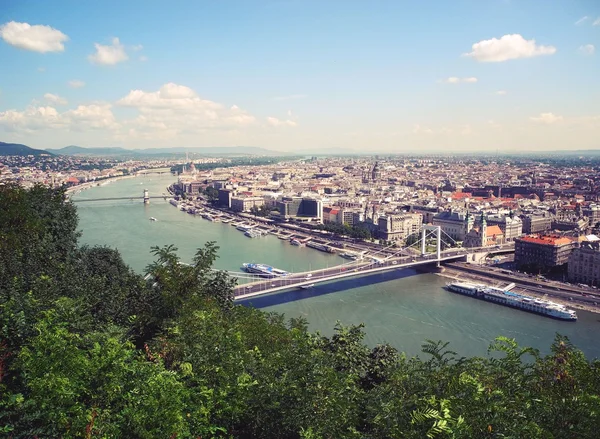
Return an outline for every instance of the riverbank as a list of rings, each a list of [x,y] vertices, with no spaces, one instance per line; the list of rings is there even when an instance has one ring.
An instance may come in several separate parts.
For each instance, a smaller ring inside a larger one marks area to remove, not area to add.
[[[112,183],[121,180],[129,179],[137,177],[137,173],[133,175],[128,175],[111,177],[99,180],[89,181],[91,182],[86,182],[82,184],[70,187],[66,189],[66,194],[75,194],[93,187],[101,186],[104,184]]]
[[[600,314],[600,307],[592,304],[579,302],[576,298],[570,300],[557,295],[555,291],[548,289],[543,293],[537,291],[533,291],[525,286],[518,284],[512,291],[536,298],[547,299],[573,309],[579,310],[583,310],[594,313]],[[499,283],[498,279],[480,274],[468,273],[450,268],[445,267],[443,272],[436,273],[437,275],[448,279],[477,282],[483,282],[492,285]]]

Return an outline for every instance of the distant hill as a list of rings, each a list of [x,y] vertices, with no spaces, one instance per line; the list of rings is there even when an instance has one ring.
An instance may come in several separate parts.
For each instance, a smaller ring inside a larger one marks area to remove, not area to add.
[[[152,148],[133,150],[126,149],[118,147],[88,148],[72,145],[63,148],[50,150],[55,154],[81,156],[97,156],[115,157],[128,156],[132,157],[165,156],[170,156],[174,155],[181,156],[185,155],[186,153],[204,155],[249,155],[272,156],[278,156],[285,155],[285,152],[274,151],[258,147],[237,146],[233,147],[194,147],[188,148],[184,147],[162,148]]]
[[[44,150],[35,149],[25,145],[21,144],[0,142],[0,156],[23,156],[32,155],[36,156],[45,154],[52,155],[52,153]]]
[[[118,147],[85,148],[78,146],[73,145],[57,149],[50,150],[56,154],[64,155],[99,156],[107,156],[130,155],[135,155],[135,152]]]

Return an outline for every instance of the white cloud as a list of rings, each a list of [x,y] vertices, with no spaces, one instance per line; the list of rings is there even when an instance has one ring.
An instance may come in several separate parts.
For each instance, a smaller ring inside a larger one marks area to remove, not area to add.
[[[563,117],[558,115],[556,115],[550,112],[546,113],[542,113],[538,116],[534,117],[530,117],[530,120],[534,122],[546,124],[554,124],[563,121]]]
[[[297,126],[297,123],[291,120],[281,120],[277,118],[273,117],[267,117],[266,119],[268,124],[272,126],[278,127],[281,126],[288,126],[293,127]]]
[[[125,46],[121,44],[118,38],[112,38],[112,45],[102,45],[98,43],[95,43],[96,52],[88,56],[89,61],[95,64],[106,65],[114,65],[120,62],[126,61],[129,58],[125,50]]]
[[[493,120],[488,120],[488,122],[487,123],[490,128],[495,129],[500,129],[502,126],[498,123]]]
[[[43,67],[39,67],[38,66],[37,71],[42,73],[46,71],[47,70]]]
[[[507,94],[507,91],[503,90],[499,90],[494,93],[497,95],[503,96]]]
[[[473,132],[472,128],[469,124],[465,124],[467,125],[462,126],[460,131],[461,135],[466,136],[471,135]]]
[[[13,21],[0,25],[0,35],[5,42],[17,48],[43,53],[50,52],[60,52],[64,51],[64,42],[68,41],[68,36],[58,30],[46,25],[31,25],[27,23],[23,23]]]
[[[442,82],[450,84],[467,83],[477,83],[478,79],[475,77],[467,77],[463,78],[455,77],[449,77],[442,81]]]
[[[462,55],[473,58],[481,62],[501,62],[513,59],[529,58],[544,55],[551,55],[556,52],[556,48],[552,46],[537,45],[535,40],[526,40],[519,34],[503,35],[500,39],[494,38],[487,40],[483,40],[472,45],[472,51]]]
[[[67,100],[57,95],[49,93],[44,94],[44,98],[48,103],[58,105],[65,105],[68,103]]]
[[[139,44],[137,45],[131,46],[131,50],[134,51],[139,51],[143,49],[143,45]]]
[[[593,22],[593,26],[599,26],[600,24],[600,17],[599,17]]]
[[[0,126],[7,131],[31,132],[37,130],[63,126],[63,122],[58,111],[54,108],[49,106],[41,107],[29,106],[22,112],[15,110],[8,110],[0,113]]]
[[[273,100],[279,101],[292,100],[299,99],[303,99],[307,97],[305,94],[291,94],[293,95],[281,96],[273,98]]]
[[[587,16],[583,16],[583,17],[576,21],[574,24],[577,25],[583,24],[586,20],[588,20],[589,17]]]
[[[41,107],[30,106],[23,111],[11,110],[0,112],[0,126],[8,131],[23,132],[30,132],[47,130],[52,129],[67,129],[70,131],[86,131],[92,129],[103,129],[116,130],[119,126],[111,110],[111,105],[104,103],[96,103],[88,105],[80,105],[76,109],[70,110],[60,113],[54,107],[48,106],[39,106]]]
[[[75,109],[63,113],[62,117],[72,130],[76,131],[80,131],[88,129],[115,129],[119,127],[111,110],[111,105],[104,103],[96,103],[88,105],[80,105]]]
[[[85,86],[85,82],[78,80],[72,80],[68,82],[68,85],[72,88],[80,88]]]
[[[585,44],[587,45],[583,45],[578,48],[578,51],[580,54],[589,56],[594,54],[595,52],[595,46],[592,44]]]
[[[228,107],[212,101],[200,98],[195,91],[188,87],[168,82],[155,92],[148,92],[141,90],[132,90],[115,104],[124,107],[130,107],[138,110],[139,114],[135,119],[123,122],[130,130],[130,134],[136,137],[143,138],[150,133],[154,133],[162,138],[173,138],[182,134],[198,134],[210,129],[221,130],[235,130],[253,125],[256,121],[255,117],[244,110],[235,105]]]
[[[139,61],[144,62],[148,60],[148,57],[143,55],[139,57]]]
[[[430,135],[428,134],[433,134],[433,130],[427,127],[422,127],[421,125],[417,124],[415,124],[413,128],[413,133],[416,134],[425,134]]]

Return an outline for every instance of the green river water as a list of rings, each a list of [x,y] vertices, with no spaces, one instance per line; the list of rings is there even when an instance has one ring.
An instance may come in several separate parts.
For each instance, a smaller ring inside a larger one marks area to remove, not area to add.
[[[600,357],[600,315],[578,310],[579,320],[575,323],[563,322],[450,293],[443,289],[447,279],[434,274],[420,274],[413,270],[404,270],[316,285],[313,289],[283,292],[242,302],[265,310],[283,313],[288,317],[304,316],[312,329],[330,336],[337,320],[345,324],[365,323],[366,341],[370,345],[387,342],[410,355],[419,354],[421,345],[426,339],[450,341],[450,347],[461,355],[484,355],[490,343],[498,334],[514,338],[521,344],[536,347],[546,354],[556,333],[567,335],[589,358]],[[338,256],[303,247],[297,247],[271,236],[249,239],[229,224],[215,223],[181,212],[166,201],[153,199],[149,205],[143,205],[141,198],[143,189],[148,189],[153,196],[164,194],[167,186],[176,179],[171,175],[156,175],[121,180],[88,189],[74,196],[74,200],[97,198],[138,197],[135,201],[125,200],[76,203],[82,235],[81,242],[91,245],[105,245],[118,249],[127,263],[140,274],[151,260],[150,247],[174,244],[184,262],[189,261],[197,248],[209,241],[216,241],[220,248],[216,268],[236,272],[243,262],[260,262],[291,271],[303,271],[331,266],[348,262]],[[158,221],[149,221],[154,216]]]

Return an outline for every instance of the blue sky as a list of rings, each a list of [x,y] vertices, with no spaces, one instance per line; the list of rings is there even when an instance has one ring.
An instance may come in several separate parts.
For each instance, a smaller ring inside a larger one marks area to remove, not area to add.
[[[40,148],[70,145],[143,147],[249,145],[291,151],[343,148],[362,152],[509,151],[600,148],[600,2],[593,0],[548,0],[306,1],[88,1],[0,0],[0,140],[19,142]]]

